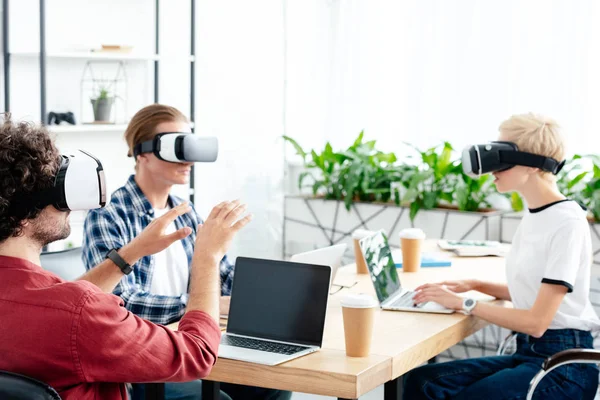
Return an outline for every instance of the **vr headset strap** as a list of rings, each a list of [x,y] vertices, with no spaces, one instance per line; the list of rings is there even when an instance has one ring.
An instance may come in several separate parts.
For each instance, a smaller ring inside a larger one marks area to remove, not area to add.
[[[501,163],[525,166],[529,167],[538,168],[544,171],[552,173],[556,175],[563,168],[565,161],[559,162],[552,158],[534,154],[525,152],[500,150],[499,153],[499,160]]]
[[[134,149],[134,157],[144,153],[150,153],[154,152],[155,148],[155,140],[156,142],[156,147],[160,146],[160,142],[156,139],[152,139],[141,143],[135,146]],[[161,149],[157,148],[156,150],[160,150]]]

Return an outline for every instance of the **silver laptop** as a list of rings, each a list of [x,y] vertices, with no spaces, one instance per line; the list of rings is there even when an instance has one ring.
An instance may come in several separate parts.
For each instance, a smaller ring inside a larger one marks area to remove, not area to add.
[[[236,261],[235,271],[227,330],[223,335],[219,349],[219,357],[244,361],[267,365],[276,365],[319,350],[322,344],[329,289],[331,277],[331,266],[294,263],[290,262],[238,257]]]
[[[455,312],[436,303],[432,302],[423,303],[419,305],[414,305],[413,298],[416,292],[402,288],[396,268],[396,266],[393,260],[387,238],[383,232],[379,231],[373,235],[362,239],[360,244],[381,308],[385,310],[392,310],[418,312],[439,313],[449,314]]]
[[[290,260],[291,262],[321,265],[327,265],[331,267],[332,282],[334,280],[338,269],[341,266],[342,258],[347,248],[347,244],[340,244],[331,246],[318,249],[293,255]]]

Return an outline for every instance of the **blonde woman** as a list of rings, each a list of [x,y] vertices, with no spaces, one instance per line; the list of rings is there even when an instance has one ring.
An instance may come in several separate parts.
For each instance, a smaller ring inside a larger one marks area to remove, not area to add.
[[[417,288],[416,303],[433,301],[458,311],[466,311],[493,324],[518,332],[516,354],[509,356],[477,358],[423,366],[406,374],[404,399],[525,399],[530,382],[546,358],[561,351],[574,348],[593,348],[591,331],[600,329],[600,324],[589,300],[590,270],[592,259],[591,237],[585,210],[577,203],[566,198],[558,191],[554,174],[536,168],[517,165],[493,173],[498,192],[518,192],[529,206],[515,234],[511,251],[506,260],[507,285],[471,280],[427,284]],[[535,114],[515,115],[499,126],[499,141],[512,143],[521,151],[561,161],[566,154],[559,126],[552,120]],[[541,382],[535,393],[535,399],[594,399],[598,384],[598,367],[590,364],[572,364],[555,369]],[[470,301],[466,310],[465,300],[456,294],[476,290],[513,303],[513,309],[482,302]]]

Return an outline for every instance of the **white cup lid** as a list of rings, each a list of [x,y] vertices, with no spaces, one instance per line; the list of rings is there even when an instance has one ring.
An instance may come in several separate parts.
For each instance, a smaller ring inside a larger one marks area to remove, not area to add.
[[[376,232],[374,231],[373,231],[362,229],[357,229],[353,232],[352,237],[354,239],[359,240],[372,235]]]
[[[342,298],[341,303],[342,307],[353,308],[372,308],[378,305],[377,301],[370,295],[366,294],[349,294]]]
[[[409,228],[402,230],[399,234],[400,238],[409,239],[425,239],[426,235],[425,235],[424,231],[418,228]]]

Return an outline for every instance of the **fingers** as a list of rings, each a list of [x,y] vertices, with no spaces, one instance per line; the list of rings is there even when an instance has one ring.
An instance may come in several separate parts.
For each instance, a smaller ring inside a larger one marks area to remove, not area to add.
[[[429,283],[420,286],[415,289],[415,291],[419,291],[425,289],[433,287],[438,287],[442,284],[436,283]]]
[[[247,207],[247,205],[239,203],[237,207],[230,211],[228,215],[224,216],[224,221],[226,225],[226,226],[230,226],[246,211]]]
[[[430,301],[435,298],[439,297],[440,294],[444,293],[444,290],[439,287],[431,286],[431,287],[423,289],[416,294],[413,298],[414,303],[419,304],[425,302]]]
[[[221,210],[226,203],[228,203],[227,201],[223,201],[214,207],[213,208],[210,213],[206,220],[210,220],[216,218],[219,214]]]
[[[157,219],[168,224],[172,222],[178,217],[191,211],[191,207],[188,202],[185,202],[173,208],[164,215]]]
[[[248,214],[248,215],[236,222],[232,227],[232,229],[236,232],[243,228],[246,225],[253,219],[253,214]]]
[[[188,236],[192,233],[192,229],[189,227],[185,227],[175,232],[165,236],[165,240],[170,243],[180,240]]]
[[[235,209],[239,206],[240,202],[239,200],[233,200],[235,201],[228,202],[222,207],[218,215],[217,214],[217,218],[224,220],[227,218],[231,211]]]
[[[225,201],[214,207],[206,221],[217,218],[222,219],[225,223],[230,225],[234,223],[237,219],[241,215],[246,211],[247,206],[238,199],[233,201]]]

